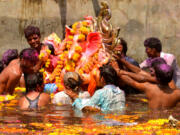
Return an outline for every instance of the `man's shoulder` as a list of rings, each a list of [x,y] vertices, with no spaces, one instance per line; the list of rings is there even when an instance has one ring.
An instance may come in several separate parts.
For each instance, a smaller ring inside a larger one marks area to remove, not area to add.
[[[160,57],[165,58],[171,58],[175,59],[175,56],[173,54],[169,53],[161,52],[160,55]]]
[[[127,61],[134,65],[139,67],[139,63],[134,59],[128,56],[126,56],[125,59]]]

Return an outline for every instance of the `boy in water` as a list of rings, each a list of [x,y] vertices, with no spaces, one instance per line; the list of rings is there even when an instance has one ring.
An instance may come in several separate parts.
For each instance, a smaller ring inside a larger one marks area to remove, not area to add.
[[[19,82],[21,77],[23,73],[32,73],[34,65],[38,62],[38,53],[35,49],[29,48],[25,48],[27,49],[22,50],[20,54],[20,58],[14,60],[10,62],[6,68],[1,72],[0,77],[0,94],[13,94],[15,88]]]
[[[43,82],[43,75],[40,73],[32,73],[34,74],[29,74],[25,76],[26,91],[26,95],[19,100],[19,105],[20,109],[36,109],[43,106],[47,105],[50,101],[50,96],[46,93],[42,93],[44,87]]]

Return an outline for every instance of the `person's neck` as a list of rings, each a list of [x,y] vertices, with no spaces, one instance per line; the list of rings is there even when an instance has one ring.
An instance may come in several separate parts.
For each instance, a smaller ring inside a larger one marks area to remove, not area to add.
[[[168,93],[172,92],[172,90],[169,86],[168,84],[158,84],[159,88],[164,92]]]
[[[156,57],[160,57],[160,52],[157,52]]]
[[[123,52],[121,55],[121,57],[125,57],[126,56]]]

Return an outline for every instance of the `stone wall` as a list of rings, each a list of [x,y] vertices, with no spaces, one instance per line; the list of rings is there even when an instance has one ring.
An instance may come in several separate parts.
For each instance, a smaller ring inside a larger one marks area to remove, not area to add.
[[[6,50],[10,48],[17,48],[20,50],[28,46],[28,45],[24,37],[23,29],[30,24],[40,27],[42,38],[54,32],[56,32],[62,39],[64,30],[65,24],[69,25],[76,21],[83,19],[84,15],[89,15],[96,16],[100,8],[100,2],[104,0],[0,0],[0,56]],[[121,30],[120,35],[126,39],[128,43],[128,54],[136,59],[140,62],[147,56],[144,51],[143,42],[147,37],[154,36],[160,38],[163,44],[163,51],[175,54],[178,60],[178,63],[180,63],[180,45],[180,22],[177,20],[180,16],[180,4],[179,0],[106,0],[109,4],[112,11],[112,17],[111,21],[114,27],[120,26]]]

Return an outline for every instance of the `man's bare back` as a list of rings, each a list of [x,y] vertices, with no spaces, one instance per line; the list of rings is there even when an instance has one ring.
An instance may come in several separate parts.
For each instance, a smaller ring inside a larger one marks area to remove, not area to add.
[[[155,84],[150,84],[146,86],[147,88],[146,87],[146,92],[145,92],[147,96],[149,99],[149,107],[153,109],[160,108],[164,109],[168,108],[172,108],[172,107],[176,106],[176,105],[180,100],[180,90],[178,89],[173,90],[167,86],[163,86]]]
[[[7,67],[1,72],[0,77],[0,94],[8,94],[6,93],[12,94],[14,90],[14,89],[19,82],[20,79],[22,74],[22,71],[20,67],[20,62],[19,62],[20,60],[18,59],[14,59],[16,60],[11,61]]]
[[[131,86],[136,88],[142,91],[144,91],[148,99],[148,103],[150,108],[153,109],[165,109],[174,107],[180,100],[180,90],[178,89],[172,90],[168,85],[166,86],[162,86],[157,84],[153,84],[148,82],[144,83],[140,83],[136,81],[135,81],[129,77],[125,75],[122,75],[121,77],[123,81]]]

